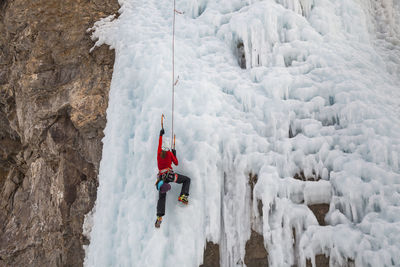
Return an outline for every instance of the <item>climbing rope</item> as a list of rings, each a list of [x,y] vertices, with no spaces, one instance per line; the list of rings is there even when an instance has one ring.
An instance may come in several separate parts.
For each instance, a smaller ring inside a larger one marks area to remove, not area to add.
[[[173,29],[172,48],[172,133],[171,140],[173,140],[174,136],[174,93],[175,83],[174,64],[174,49],[175,23],[175,19],[176,5],[175,0],[174,0],[173,17]],[[173,147],[172,146],[172,142],[171,144],[171,148],[175,148]]]
[[[171,142],[171,148],[175,149],[175,143],[174,124],[174,89],[179,80],[179,74],[178,76],[176,80],[175,81],[174,66],[174,51],[175,23],[175,19],[176,13],[181,14],[183,14],[183,12],[180,12],[176,10],[176,5],[175,0],[174,0],[173,17],[173,29],[172,48],[172,136],[171,140],[173,140],[173,145]]]

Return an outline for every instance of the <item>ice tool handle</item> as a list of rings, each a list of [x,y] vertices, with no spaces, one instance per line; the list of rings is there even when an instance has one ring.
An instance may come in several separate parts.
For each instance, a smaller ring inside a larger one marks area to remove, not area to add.
[[[163,125],[163,120],[165,117],[163,113],[161,116],[161,124],[162,130],[164,128]]]

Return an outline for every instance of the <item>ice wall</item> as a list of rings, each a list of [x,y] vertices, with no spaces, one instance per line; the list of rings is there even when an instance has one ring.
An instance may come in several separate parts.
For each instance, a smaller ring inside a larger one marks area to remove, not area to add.
[[[360,4],[367,15],[367,20],[369,32],[375,37],[371,40],[383,58],[385,62],[388,72],[392,74],[397,75],[399,80],[400,70],[399,66],[400,60],[400,2],[398,1],[383,0],[381,1],[360,1]]]
[[[168,1],[145,1],[123,0],[119,19],[108,18],[95,24],[93,36],[99,46],[104,42],[116,49],[116,61],[111,89],[97,201],[85,264],[89,266],[173,266],[178,262],[183,266],[197,266],[201,263],[206,239],[220,244],[221,266],[244,265],[245,247],[252,228],[263,235],[271,266],[305,266],[307,258],[313,262],[316,254],[325,254],[333,266],[346,264],[350,259],[358,266],[383,266],[400,265],[400,259],[397,252],[400,248],[400,92],[399,63],[396,58],[400,47],[394,41],[398,36],[399,5],[394,1],[320,0],[279,0],[275,1],[209,0],[177,1],[177,9],[185,13],[177,16],[176,41],[176,72],[180,77],[175,96],[175,127],[180,165],[176,170],[192,178],[190,205],[184,208],[177,206],[178,186],[174,185],[167,198],[167,210],[161,230],[154,229],[155,211],[157,196],[154,186],[156,170],[156,151],[160,115],[165,112],[170,123],[171,115],[171,42],[172,4]],[[308,205],[326,203],[331,206],[325,220],[329,225],[321,227]],[[249,174],[257,174],[258,180],[251,193]],[[383,19],[394,22],[382,31],[379,25]],[[303,181],[295,178],[300,175],[318,181]],[[257,207],[260,200],[262,204],[262,217]],[[375,6],[382,3],[381,12]]]

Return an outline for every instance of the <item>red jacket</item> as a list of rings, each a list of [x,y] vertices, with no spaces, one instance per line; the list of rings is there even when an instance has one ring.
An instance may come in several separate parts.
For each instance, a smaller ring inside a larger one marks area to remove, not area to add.
[[[161,158],[160,154],[162,150],[162,136],[160,136],[159,139],[159,141],[157,153],[157,160],[159,172],[160,171],[167,168],[168,168],[172,169],[171,164],[172,163],[173,163],[177,166],[178,165],[178,161],[171,151],[167,151],[166,154],[165,158]]]

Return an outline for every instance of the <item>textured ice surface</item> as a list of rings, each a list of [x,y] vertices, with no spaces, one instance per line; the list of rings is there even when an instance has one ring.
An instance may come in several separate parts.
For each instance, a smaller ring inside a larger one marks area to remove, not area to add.
[[[170,136],[171,106],[171,75],[172,1],[146,0],[120,0],[121,7],[118,19],[111,17],[95,23],[93,37],[99,45],[107,43],[115,49],[116,57],[110,95],[97,201],[85,266],[176,266],[198,266],[202,261],[206,239],[220,244],[222,266],[242,265],[251,227],[263,235],[271,266],[305,266],[306,259],[314,259],[315,254],[325,254],[333,265],[342,265],[352,258],[357,266],[400,266],[400,122],[400,5],[398,1],[308,0],[177,0],[177,9],[185,13],[176,17],[176,72],[180,77],[175,96],[175,128],[179,166],[175,170],[192,178],[189,207],[182,208],[176,203],[180,186],[174,185],[168,194],[166,214],[161,230],[154,229],[157,194],[154,185],[156,171],[156,151],[161,112],[167,115],[166,134]],[[330,204],[326,220],[329,226],[320,226],[307,204]],[[251,172],[259,177],[252,194],[248,180]],[[293,177],[300,175],[317,181],[303,181]],[[262,201],[262,218],[258,210],[258,200]]]

